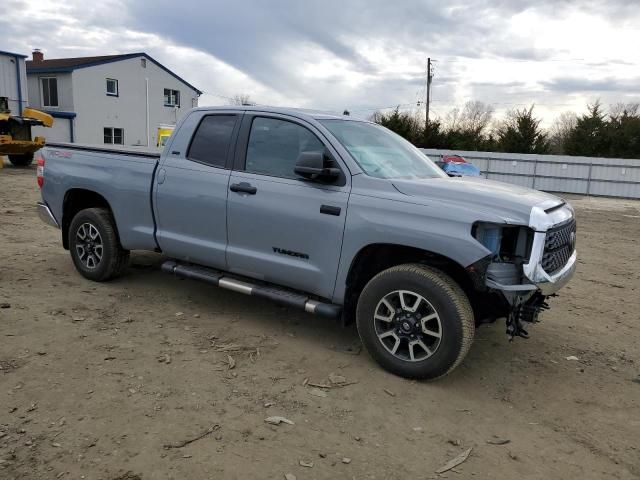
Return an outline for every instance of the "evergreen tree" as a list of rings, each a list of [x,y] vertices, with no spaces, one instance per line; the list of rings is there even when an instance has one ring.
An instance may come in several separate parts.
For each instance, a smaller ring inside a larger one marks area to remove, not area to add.
[[[596,103],[588,106],[588,113],[578,118],[575,128],[571,131],[567,137],[564,148],[565,152],[569,155],[591,156],[595,157],[609,155],[611,143],[608,133],[607,123],[599,101],[596,101]]]
[[[534,117],[533,112],[533,104],[529,109],[515,110],[509,113],[507,117],[497,129],[497,146],[500,151],[514,153],[534,153],[541,154],[548,153],[550,146],[548,135],[540,127],[541,120]]]
[[[632,104],[628,105],[620,104],[612,107],[607,126],[610,149],[609,153],[611,157],[626,158],[640,158],[640,115],[638,114],[639,104]]]
[[[373,121],[389,129],[411,142],[415,144],[420,140],[422,130],[416,118],[407,112],[400,112],[399,107],[392,111],[393,112],[387,114],[376,112],[373,116]]]

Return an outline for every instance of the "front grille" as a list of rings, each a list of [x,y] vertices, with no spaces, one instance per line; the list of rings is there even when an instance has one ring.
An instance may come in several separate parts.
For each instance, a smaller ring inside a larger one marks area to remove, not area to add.
[[[575,245],[576,223],[574,218],[567,222],[552,228],[547,232],[544,251],[542,259],[542,268],[549,274],[554,274],[565,266],[575,249]]]

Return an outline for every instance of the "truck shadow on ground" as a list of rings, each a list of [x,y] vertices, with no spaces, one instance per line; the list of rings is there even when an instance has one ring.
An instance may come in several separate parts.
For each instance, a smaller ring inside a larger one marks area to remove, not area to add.
[[[222,327],[230,331],[236,329],[256,335],[278,335],[284,338],[290,337],[302,342],[309,348],[335,352],[349,356],[360,364],[360,368],[382,371],[362,348],[354,323],[344,326],[341,321],[318,317],[290,307],[283,307],[271,302],[192,280],[178,278],[160,271],[160,266],[167,257],[149,252],[132,252],[131,265],[127,274],[111,284],[120,284],[133,295],[144,285],[144,289],[151,289],[162,302],[157,308],[185,312],[185,318],[201,327],[215,330]],[[505,364],[514,364],[514,355],[527,356],[531,348],[525,344],[536,340],[507,342],[502,319],[495,323],[482,325],[477,329],[474,343],[464,363],[448,376],[438,381],[437,385],[443,387],[455,385],[458,389],[468,382],[472,383],[493,378],[505,382]],[[534,374],[535,367],[527,373],[527,366],[538,367],[525,361],[518,366],[522,375]],[[432,382],[419,382],[431,385],[437,384]]]

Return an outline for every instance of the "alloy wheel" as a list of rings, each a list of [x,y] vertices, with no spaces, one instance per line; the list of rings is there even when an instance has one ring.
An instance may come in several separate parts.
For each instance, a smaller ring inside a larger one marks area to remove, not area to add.
[[[400,360],[411,362],[417,362],[427,359],[436,352],[441,342],[443,332],[439,315],[431,303],[420,294],[407,290],[396,290],[385,295],[376,306],[373,319],[377,337],[386,350]]]
[[[75,246],[77,255],[81,263],[86,267],[90,269],[96,269],[102,260],[103,254],[103,245],[102,238],[96,226],[90,223],[82,223],[76,232],[76,244]]]

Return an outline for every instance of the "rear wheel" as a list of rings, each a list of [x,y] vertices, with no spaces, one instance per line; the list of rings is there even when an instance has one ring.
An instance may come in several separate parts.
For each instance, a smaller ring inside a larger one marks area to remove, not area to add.
[[[28,166],[32,163],[34,156],[33,152],[29,154],[15,155],[9,155],[9,160],[14,166],[23,167]]]
[[[378,274],[365,286],[358,301],[356,317],[359,334],[366,349],[381,366],[392,373],[408,378],[431,379],[446,375],[462,362],[471,345],[475,330],[473,313],[466,295],[452,279],[440,271],[418,264],[407,264],[393,267]]]
[[[129,251],[122,248],[116,232],[115,223],[111,214],[107,209],[99,208],[90,208],[78,212],[72,220],[69,230],[69,247],[71,256],[76,268],[84,277],[96,281],[105,281],[117,277],[123,273],[128,263]]]

